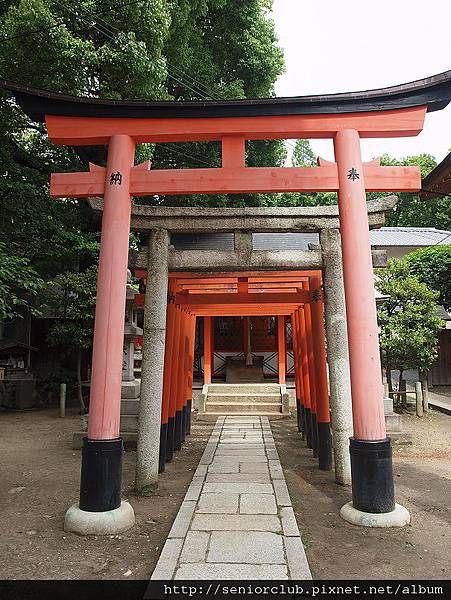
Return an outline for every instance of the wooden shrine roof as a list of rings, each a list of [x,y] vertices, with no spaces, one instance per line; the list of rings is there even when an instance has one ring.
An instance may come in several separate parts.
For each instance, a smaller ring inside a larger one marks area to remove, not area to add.
[[[12,93],[26,114],[36,121],[44,121],[45,115],[83,117],[148,118],[207,118],[331,114],[382,111],[422,106],[426,106],[429,112],[443,109],[451,101],[451,70],[446,72],[408,83],[371,90],[341,93],[287,97],[229,100],[163,101],[113,100],[71,96],[38,89],[4,79],[0,81],[0,87]]]
[[[423,200],[427,200],[448,195],[451,195],[451,153],[449,153],[442,162],[437,165],[422,181],[422,189],[420,193],[420,198]]]

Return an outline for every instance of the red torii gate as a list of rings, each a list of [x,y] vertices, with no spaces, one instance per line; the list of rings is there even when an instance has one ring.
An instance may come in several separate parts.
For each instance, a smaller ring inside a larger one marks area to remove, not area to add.
[[[78,197],[103,196],[104,200],[93,353],[89,427],[83,450],[80,499],[79,513],[102,513],[111,520],[111,512],[121,508],[120,490],[122,442],[119,436],[122,349],[128,244],[132,195],[298,191],[338,191],[348,331],[354,431],[350,446],[353,489],[353,515],[345,517],[358,520],[363,513],[392,514],[395,510],[390,440],[386,438],[376,315],[365,190],[388,191],[415,191],[421,188],[419,168],[413,167],[382,167],[374,162],[362,164],[359,138],[413,136],[422,130],[426,111],[443,108],[451,98],[450,72],[423,81],[377,91],[316,97],[218,102],[121,102],[81,99],[29,89],[10,82],[1,82],[33,118],[46,121],[49,138],[57,144],[70,145],[108,144],[107,168],[91,165],[88,173],[54,174],[51,179],[51,194],[55,197]],[[245,168],[244,140],[330,137],[334,142],[336,163],[320,162],[319,166],[310,168]],[[134,167],[134,151],[136,143],[214,141],[222,143],[222,168],[151,171],[149,162]],[[295,311],[293,322],[303,344],[302,331],[312,316]]]

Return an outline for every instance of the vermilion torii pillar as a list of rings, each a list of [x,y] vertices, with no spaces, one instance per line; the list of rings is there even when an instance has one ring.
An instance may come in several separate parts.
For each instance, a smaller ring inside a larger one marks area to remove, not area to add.
[[[336,133],[334,143],[339,181],[339,211],[342,246],[343,274],[346,303],[353,418],[354,437],[350,439],[350,447],[353,500],[342,508],[342,516],[351,522],[360,523],[369,517],[361,516],[370,513],[377,515],[399,513],[402,521],[408,520],[408,513],[402,506],[395,505],[390,438],[386,437],[376,308],[363,167],[361,158],[359,133],[352,129],[344,129]],[[377,516],[372,519],[377,522]]]
[[[114,531],[125,529],[134,524],[134,513],[130,504],[121,501],[121,483],[123,442],[119,435],[125,301],[131,209],[130,182],[130,173],[133,166],[135,146],[133,139],[127,135],[113,135],[110,140],[108,151],[107,167],[101,171],[105,179],[104,188],[104,202],[97,288],[89,414],[88,435],[83,441],[80,493],[80,502],[66,512],[65,530],[87,533],[99,533],[97,513],[106,513],[104,527],[109,533],[112,521]]]

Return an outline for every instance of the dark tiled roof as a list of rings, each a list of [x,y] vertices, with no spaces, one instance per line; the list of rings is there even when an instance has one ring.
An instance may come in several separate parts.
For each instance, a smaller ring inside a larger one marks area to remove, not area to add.
[[[424,228],[406,227],[402,228],[390,227],[384,227],[379,229],[375,229],[370,232],[372,247],[389,247],[393,246],[404,247],[420,247],[451,243],[451,232],[439,230],[432,228]],[[310,246],[319,244],[319,235],[315,233],[253,233],[253,246],[255,250],[308,250]],[[172,243],[176,249],[187,250],[234,250],[234,233],[224,233],[210,234],[204,233],[202,234],[172,234]]]

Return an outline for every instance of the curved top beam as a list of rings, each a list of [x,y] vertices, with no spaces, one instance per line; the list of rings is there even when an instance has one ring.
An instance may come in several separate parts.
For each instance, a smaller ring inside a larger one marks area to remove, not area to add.
[[[443,109],[451,101],[451,70],[446,72],[412,82],[373,90],[321,95],[234,100],[188,101],[156,101],[110,100],[71,96],[38,89],[7,80],[0,80],[0,87],[12,93],[26,114],[36,121],[45,121],[45,115],[114,118],[207,118],[331,114],[383,111],[420,106],[426,106],[429,112]]]

